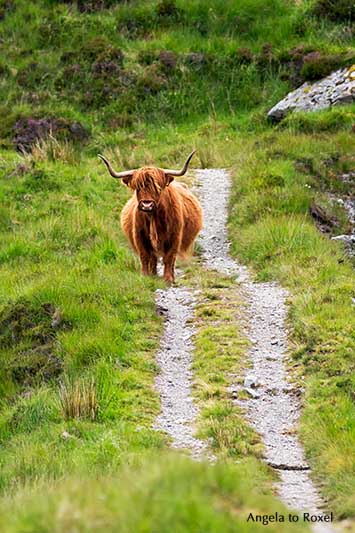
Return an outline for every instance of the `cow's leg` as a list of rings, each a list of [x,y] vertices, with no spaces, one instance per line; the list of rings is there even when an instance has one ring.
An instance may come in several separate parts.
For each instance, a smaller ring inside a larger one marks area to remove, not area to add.
[[[175,268],[176,255],[177,255],[175,251],[174,252],[170,252],[163,257],[164,269],[164,274],[163,276],[165,281],[169,283],[173,283],[175,278],[174,268]]]
[[[137,232],[135,240],[137,249],[141,264],[141,270],[144,275],[149,275],[156,274],[157,259],[156,258],[149,239],[146,234],[142,229],[140,232]]]
[[[140,255],[141,267],[142,273],[145,275],[157,275],[157,260],[156,256],[152,254],[148,254],[147,252],[140,250],[139,257]]]
[[[149,254],[145,253],[140,250],[140,257],[142,274],[146,275],[150,275],[151,274],[150,267],[150,260],[151,258]]]
[[[149,266],[149,270],[151,275],[157,275],[157,257],[154,255],[153,254],[150,258]]]

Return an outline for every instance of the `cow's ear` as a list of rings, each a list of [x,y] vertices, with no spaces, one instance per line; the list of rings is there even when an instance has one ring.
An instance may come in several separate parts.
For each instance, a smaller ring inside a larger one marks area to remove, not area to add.
[[[126,177],[122,179],[122,182],[127,186],[129,186],[130,185],[131,177]]]
[[[166,178],[166,186],[167,186],[174,180],[174,176],[173,176],[169,174],[165,174]]]

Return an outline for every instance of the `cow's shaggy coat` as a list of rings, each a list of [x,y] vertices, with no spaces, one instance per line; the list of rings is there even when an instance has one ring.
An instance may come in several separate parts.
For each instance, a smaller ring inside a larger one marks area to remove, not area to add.
[[[123,229],[133,248],[140,258],[143,274],[152,275],[157,274],[157,260],[162,256],[164,267],[164,279],[168,282],[173,282],[175,262],[177,257],[185,258],[191,254],[194,241],[202,227],[202,209],[197,199],[189,190],[185,184],[174,182],[174,177],[162,169],[154,167],[145,167],[132,171],[131,175],[122,177],[124,183],[130,187],[134,193],[122,210],[121,223]],[[111,174],[111,167],[107,165]],[[102,158],[106,164],[106,160]]]

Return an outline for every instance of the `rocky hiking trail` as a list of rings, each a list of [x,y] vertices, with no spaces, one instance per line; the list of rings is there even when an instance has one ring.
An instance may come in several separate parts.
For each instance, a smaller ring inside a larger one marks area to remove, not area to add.
[[[196,170],[196,193],[200,200],[204,211],[204,226],[199,239],[204,267],[234,278],[244,303],[243,329],[250,342],[248,368],[242,385],[235,384],[232,389],[235,404],[240,408],[251,425],[260,434],[264,447],[264,459],[278,474],[279,481],[275,485],[275,489],[282,501],[293,510],[320,515],[325,506],[310,476],[310,469],[296,431],[300,412],[300,390],[290,384],[287,367],[286,291],[276,283],[255,283],[246,267],[239,265],[230,257],[227,233],[227,212],[231,183],[227,171],[220,169]],[[165,328],[157,358],[160,372],[156,379],[156,386],[161,398],[161,412],[154,427],[169,434],[172,447],[187,450],[194,459],[216,460],[208,450],[208,443],[195,437],[195,424],[198,414],[198,408],[193,402],[191,390],[193,379],[191,368],[193,353],[193,343],[194,327],[192,323],[195,300],[194,292],[185,287],[171,287],[157,291],[156,301],[158,312],[165,316]],[[322,532],[335,531],[329,524],[314,524],[313,531]],[[239,399],[239,391],[247,392],[248,399]]]

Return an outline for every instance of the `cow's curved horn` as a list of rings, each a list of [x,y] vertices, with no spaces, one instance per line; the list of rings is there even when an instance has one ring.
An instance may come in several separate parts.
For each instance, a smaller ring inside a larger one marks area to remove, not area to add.
[[[196,151],[195,149],[194,151],[190,153],[190,154],[187,158],[183,167],[181,170],[177,170],[163,169],[164,172],[172,176],[183,176],[186,172],[188,168],[189,163]]]
[[[132,177],[134,170],[124,171],[120,172],[116,172],[112,167],[110,163],[105,157],[98,153],[98,157],[103,160],[108,170],[112,177],[121,179],[124,178]]]

